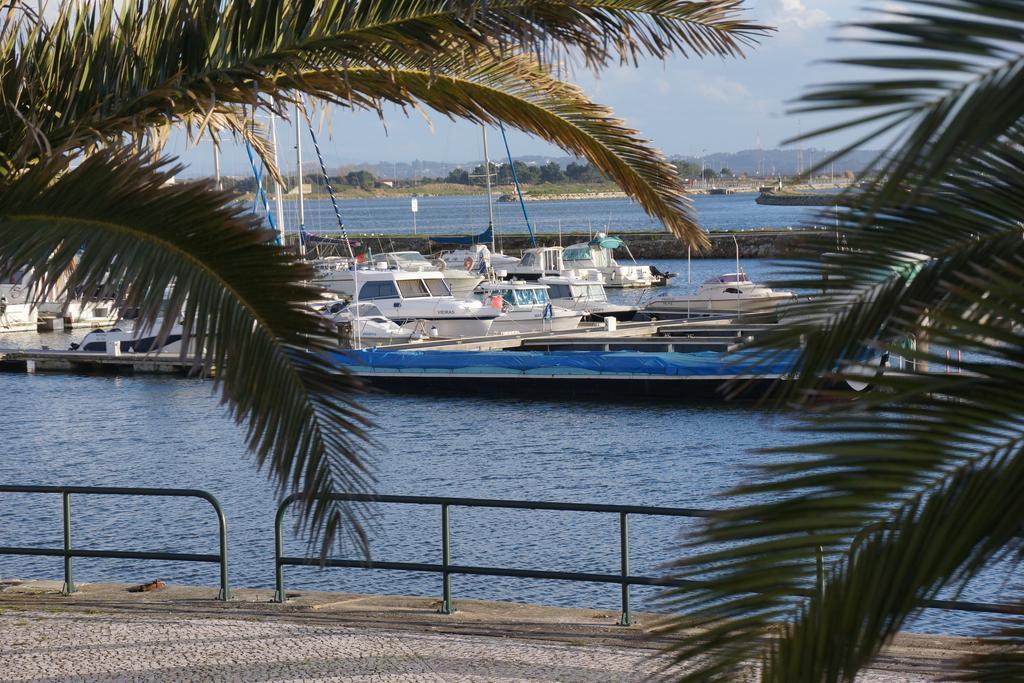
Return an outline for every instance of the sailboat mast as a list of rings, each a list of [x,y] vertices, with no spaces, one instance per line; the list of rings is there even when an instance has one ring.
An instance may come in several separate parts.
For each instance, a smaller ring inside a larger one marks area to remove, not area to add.
[[[215,136],[212,141],[213,143],[213,157],[215,180],[215,188],[219,191],[223,189],[222,185],[220,161],[219,148],[217,140]]]
[[[492,239],[492,253],[496,253],[494,228],[492,196],[491,191],[491,173],[488,149],[488,143],[485,125],[481,124],[481,128],[483,143],[483,151],[485,164],[485,169],[484,174],[486,186],[488,211],[488,227],[491,231]]]
[[[275,199],[278,229],[280,237],[280,242],[282,246],[286,244],[283,211],[283,193],[281,184],[275,179]],[[270,126],[275,166],[279,169],[281,168],[277,152],[278,144],[276,130],[276,116],[272,111],[270,114]]]
[[[301,255],[305,256],[305,246],[303,234],[304,230],[304,194],[302,164],[301,131],[301,127],[299,124],[299,105],[296,101],[294,108],[295,145],[296,155],[296,167],[298,202],[299,249]]]

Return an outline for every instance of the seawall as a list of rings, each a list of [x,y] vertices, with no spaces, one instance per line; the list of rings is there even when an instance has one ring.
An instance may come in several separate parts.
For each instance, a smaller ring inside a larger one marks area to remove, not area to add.
[[[703,253],[693,249],[692,258],[733,258],[738,244],[741,258],[782,258],[793,255],[801,244],[818,231],[809,229],[794,230],[769,230],[717,231],[710,234],[712,247]],[[687,257],[687,245],[667,232],[615,233],[624,239],[631,253],[638,259],[679,259]],[[428,254],[458,248],[429,241],[425,236],[396,235],[350,235],[365,247],[375,252],[412,250]],[[528,234],[499,234],[497,240],[499,251],[516,256],[532,245]],[[543,246],[568,245],[588,241],[591,236],[585,233],[565,234],[561,236],[548,234],[538,235],[537,242]]]

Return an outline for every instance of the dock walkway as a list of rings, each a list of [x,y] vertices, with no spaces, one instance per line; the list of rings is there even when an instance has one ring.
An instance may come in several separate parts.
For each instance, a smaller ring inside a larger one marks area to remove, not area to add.
[[[125,584],[81,584],[78,594],[60,596],[58,582],[0,580],[0,668],[6,680],[263,680],[432,681],[647,681],[656,678],[666,662],[658,656],[665,642],[650,633],[659,617],[642,614],[640,626],[615,626],[616,613],[596,610],[554,608],[498,602],[459,600],[459,611],[451,615],[437,614],[438,601],[426,598],[394,597],[302,591],[284,605],[270,603],[271,590],[236,590],[232,602],[215,601],[216,589],[172,586],[150,593],[129,593]],[[977,642],[966,638],[903,634],[859,680],[865,683],[922,682],[950,676],[955,659],[977,650]]]

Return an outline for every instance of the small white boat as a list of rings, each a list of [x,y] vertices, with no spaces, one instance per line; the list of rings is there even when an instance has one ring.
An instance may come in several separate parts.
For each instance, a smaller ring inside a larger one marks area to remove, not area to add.
[[[33,299],[33,291],[30,274],[25,272],[17,272],[6,282],[0,283],[0,333],[10,332],[36,331],[38,324],[38,309]]]
[[[624,288],[646,288],[666,285],[671,278],[671,274],[656,272],[651,266],[635,264],[635,259],[633,265],[620,265],[613,256],[614,249],[626,246],[621,238],[608,236],[599,232],[596,237],[589,242],[574,244],[565,248],[561,256],[564,269],[593,270],[602,274],[605,287]]]
[[[562,258],[563,247],[535,247],[524,251],[522,257],[516,265],[505,269],[508,278],[519,280],[535,280],[545,276],[557,276],[563,274],[565,268]]]
[[[433,264],[419,252],[414,251],[388,252],[374,258],[374,264],[385,263],[387,268],[412,272],[419,272],[432,271],[442,272],[453,296],[463,299],[469,299],[476,288],[484,279],[484,275],[473,268],[457,267],[447,267],[446,261],[444,266]]]
[[[442,273],[438,271],[414,272],[382,269],[366,270],[352,271],[357,274],[359,285],[358,303],[369,302],[375,304],[385,317],[408,329],[425,335],[452,338],[486,335],[501,312],[483,304],[477,300],[458,299],[454,297]]]
[[[589,320],[598,320],[611,316],[621,321],[631,321],[639,309],[635,307],[609,303],[602,279],[598,273],[590,271],[557,276],[544,276],[537,281],[548,287],[548,297],[553,304],[572,310],[582,312]]]
[[[339,326],[348,326],[350,340],[354,347],[363,348],[392,344],[405,343],[415,338],[423,338],[417,332],[403,328],[385,316],[375,304],[369,303],[350,304],[346,302],[336,301],[317,306],[315,310]]]
[[[499,253],[494,253],[485,244],[476,244],[464,249],[459,249],[443,253],[439,257],[439,264],[444,263],[446,269],[451,268],[482,272],[493,270],[508,270],[516,267],[520,262],[519,258]]]
[[[81,298],[77,298],[66,302],[43,302],[38,305],[40,318],[62,318],[64,329],[70,329],[80,327],[99,327],[116,324],[120,317],[119,312],[113,299],[86,300]]]
[[[494,334],[507,333],[555,331],[570,330],[578,327],[584,313],[552,304],[548,297],[546,285],[521,281],[484,282],[477,290],[482,301],[503,313],[494,323],[491,329]]]
[[[347,257],[331,256],[312,260],[310,262],[314,269],[313,283],[328,291],[349,296],[353,295],[352,260]]]
[[[744,271],[738,271],[717,276],[706,280],[695,295],[686,297],[664,296],[652,300],[646,305],[644,310],[651,315],[661,318],[678,318],[713,314],[774,313],[779,305],[792,301],[796,298],[796,294],[788,291],[776,291],[768,287],[753,283]]]

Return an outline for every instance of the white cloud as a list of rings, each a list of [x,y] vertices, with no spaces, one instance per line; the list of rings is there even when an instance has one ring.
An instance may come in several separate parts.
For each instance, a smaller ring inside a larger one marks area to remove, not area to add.
[[[770,20],[782,27],[791,27],[804,30],[821,26],[830,22],[832,17],[819,7],[810,8],[801,0],[773,0],[770,4]]]
[[[697,93],[704,98],[720,102],[737,102],[750,97],[750,92],[748,88],[739,82],[723,77],[701,79],[696,85]]]

